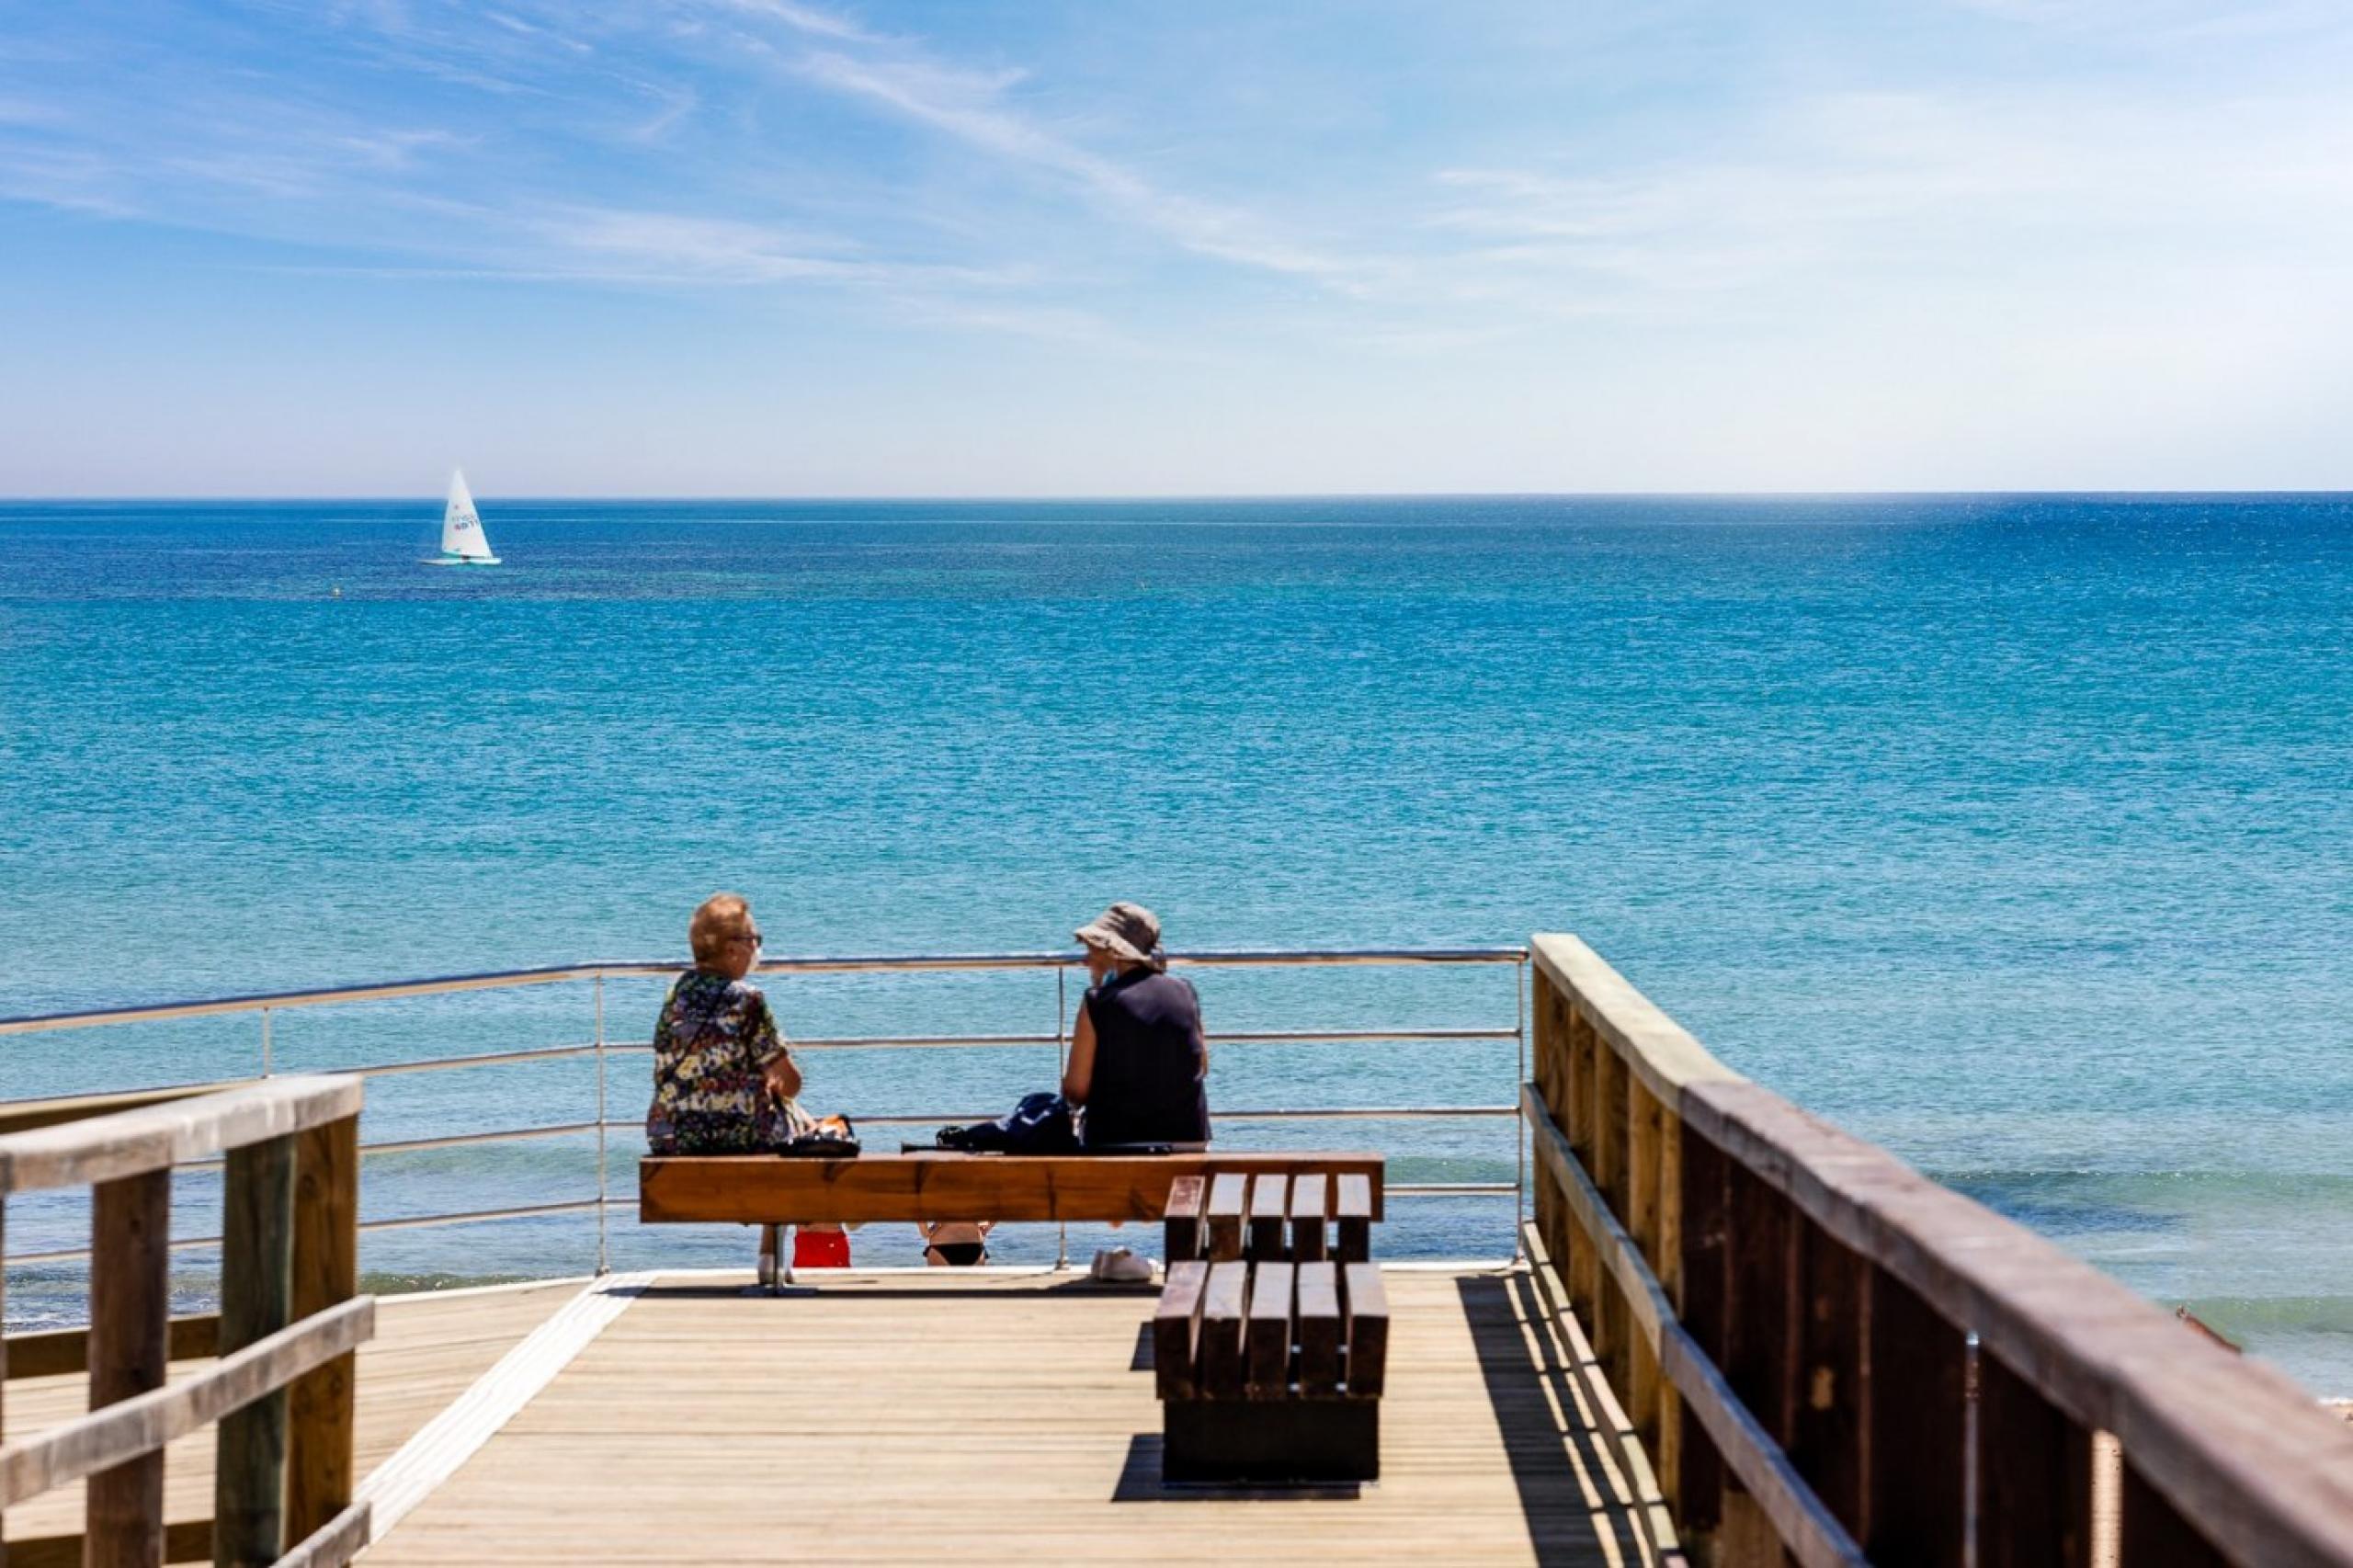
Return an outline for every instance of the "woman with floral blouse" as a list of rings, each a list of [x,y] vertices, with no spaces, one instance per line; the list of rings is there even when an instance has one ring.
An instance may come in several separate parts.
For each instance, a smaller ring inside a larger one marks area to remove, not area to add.
[[[656,1154],[751,1153],[772,1149],[813,1129],[814,1121],[796,1102],[803,1082],[762,992],[746,981],[762,944],[746,900],[723,892],[707,900],[693,915],[688,932],[696,966],[676,983],[663,1006],[654,1035],[654,1092],[646,1124],[649,1145]]]

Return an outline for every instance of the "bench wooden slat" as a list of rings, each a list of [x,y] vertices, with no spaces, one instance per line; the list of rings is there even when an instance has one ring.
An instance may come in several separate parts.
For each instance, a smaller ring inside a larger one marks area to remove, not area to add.
[[[1297,1265],[1296,1304],[1299,1390],[1302,1396],[1329,1396],[1338,1393],[1342,1336],[1337,1266],[1328,1261],[1308,1261]]]
[[[1280,1174],[1260,1174],[1252,1179],[1248,1209],[1247,1255],[1258,1260],[1281,1260],[1287,1256],[1285,1247],[1290,1176]]]
[[[1246,1331],[1247,1392],[1251,1399],[1282,1399],[1290,1390],[1291,1359],[1294,1267],[1287,1262],[1268,1261],[1253,1264]]]
[[[1198,1355],[1199,1392],[1207,1398],[1240,1399],[1245,1391],[1245,1330],[1247,1265],[1237,1260],[1210,1264],[1202,1304]]]
[[[1171,1183],[1164,1220],[1165,1260],[1173,1267],[1178,1261],[1200,1257],[1203,1250],[1203,1211],[1206,1180],[1198,1175],[1176,1177]]]
[[[1351,1398],[1379,1398],[1385,1390],[1386,1353],[1389,1336],[1389,1309],[1378,1267],[1367,1261],[1343,1264],[1347,1346],[1346,1388]]]
[[[1323,1173],[1306,1173],[1294,1178],[1290,1204],[1291,1250],[1294,1260],[1302,1263],[1321,1260],[1327,1256],[1327,1178]]]
[[[1223,1174],[1325,1172],[1363,1176],[1377,1197],[1382,1156],[1369,1153],[1017,1155],[926,1152],[829,1159],[764,1156],[652,1156],[640,1161],[641,1220],[650,1223],[792,1223],[993,1219],[1003,1221],[1161,1221],[1174,1179]],[[1238,1249],[1241,1199],[1235,1208]]]
[[[1336,1256],[1344,1263],[1356,1264],[1370,1260],[1370,1225],[1375,1215],[1370,1179],[1359,1174],[1343,1173],[1337,1176],[1336,1214],[1337,1237]]]
[[[1211,1181],[1206,1212],[1210,1255],[1216,1261],[1233,1261],[1244,1256],[1244,1228],[1248,1177],[1244,1173],[1226,1171],[1216,1174]]]
[[[1196,1360],[1202,1307],[1211,1267],[1198,1257],[1170,1262],[1154,1319],[1154,1357],[1157,1396],[1164,1401],[1193,1398],[1198,1386]]]

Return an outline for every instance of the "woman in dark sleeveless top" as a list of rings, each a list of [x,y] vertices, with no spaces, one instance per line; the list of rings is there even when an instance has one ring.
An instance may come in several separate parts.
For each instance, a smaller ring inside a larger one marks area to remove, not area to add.
[[[1135,1143],[1204,1144],[1211,1137],[1204,1084],[1208,1061],[1197,994],[1188,981],[1167,973],[1157,919],[1147,910],[1121,902],[1074,934],[1086,947],[1091,985],[1080,1006],[1063,1085],[1064,1099],[1084,1109],[1083,1142],[1090,1147]]]

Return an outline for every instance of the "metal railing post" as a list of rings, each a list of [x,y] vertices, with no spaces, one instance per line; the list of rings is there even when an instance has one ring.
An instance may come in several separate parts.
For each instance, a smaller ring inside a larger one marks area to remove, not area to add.
[[[1524,1227],[1528,1215],[1528,1153],[1529,1131],[1524,1118],[1515,1118],[1513,1125],[1516,1154],[1514,1245],[1514,1264],[1526,1261]],[[1528,1007],[1529,973],[1527,959],[1514,966],[1518,1057],[1517,1076],[1511,1097],[1518,1104],[1523,1085],[1529,1081]]]
[[[593,978],[594,1033],[597,1086],[597,1253],[596,1273],[600,1276],[610,1272],[608,1244],[608,1200],[607,1145],[608,1094],[606,1037],[604,1002],[604,976],[600,971]]]
[[[261,1075],[265,1078],[272,1076],[272,1060],[271,1009],[264,1006],[260,1010]]]
[[[1055,972],[1057,986],[1057,1017],[1055,1033],[1055,1046],[1057,1060],[1055,1080],[1058,1091],[1067,1061],[1066,1041],[1067,1017],[1066,967],[1057,967]],[[1067,1221],[1057,1221],[1058,1251],[1056,1269],[1061,1271],[1068,1269]]]

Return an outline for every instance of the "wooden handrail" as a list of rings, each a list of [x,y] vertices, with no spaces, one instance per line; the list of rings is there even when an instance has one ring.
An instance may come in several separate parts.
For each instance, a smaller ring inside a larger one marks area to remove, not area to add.
[[[1729,1070],[1574,937],[1534,937],[1533,1082],[1522,1098],[1540,1167],[1537,1227],[1649,1451],[1682,1528],[1732,1561],[1746,1556],[1756,1514],[1802,1562],[1819,1558],[1810,1524],[1711,1405],[1711,1384],[1729,1390],[1803,1479],[1805,1496],[1843,1524],[1873,1559],[1958,1563],[1971,1517],[1984,1561],[2089,1562],[2094,1431],[2115,1437],[2125,1467],[2120,1543],[2127,1562],[2177,1553],[2248,1564],[2353,1564],[2353,1434],[2279,1373],[2222,1352],[2124,1287],[2028,1231]],[[1979,1409],[1965,1416],[1973,1365]]]
[[[56,1187],[98,1184],[213,1157],[224,1152],[358,1115],[365,1085],[355,1077],[318,1075],[268,1079],[218,1092],[148,1104],[140,1108],[0,1136],[0,1196]]]
[[[164,1447],[196,1429],[292,1382],[297,1377],[364,1343],[374,1332],[374,1298],[359,1297],[313,1316],[224,1357],[199,1375],[135,1397],[108,1404],[20,1442],[0,1446],[0,1507],[7,1506]]]
[[[0,1447],[0,1510],[74,1481],[87,1481],[84,1535],[33,1542],[46,1557],[71,1554],[87,1564],[149,1564],[201,1533],[217,1564],[297,1562],[323,1568],[347,1562],[368,1541],[369,1511],[351,1500],[353,1352],[373,1334],[374,1300],[356,1292],[358,1123],[365,1086],[356,1076],[272,1079],[125,1107],[120,1097],[94,1096],[73,1117],[0,1135],[0,1202],[11,1194],[88,1184],[93,1191],[89,1329],[20,1337],[30,1370],[89,1369],[90,1414]],[[170,1199],[173,1167],[224,1155],[222,1312],[192,1321],[169,1318]],[[214,1517],[165,1528],[162,1450],[176,1438],[218,1423]],[[218,1354],[216,1364],[167,1387],[166,1366],[172,1355]],[[0,1335],[0,1391],[7,1385],[10,1340]]]

